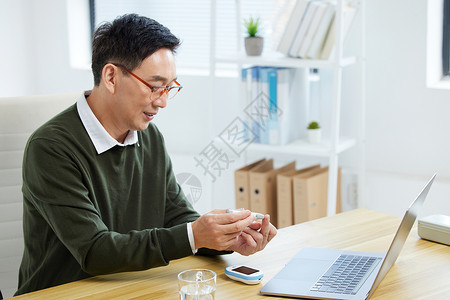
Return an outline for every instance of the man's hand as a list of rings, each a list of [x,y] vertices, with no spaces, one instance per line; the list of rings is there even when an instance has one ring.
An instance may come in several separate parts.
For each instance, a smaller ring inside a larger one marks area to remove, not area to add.
[[[235,243],[227,250],[232,250],[246,256],[256,253],[258,251],[263,250],[268,243],[277,233],[276,229],[270,222],[270,216],[266,214],[261,223],[257,222],[252,224],[241,233],[235,240]]]
[[[236,243],[239,239],[238,237],[246,230],[248,230],[250,225],[256,220],[249,210],[245,210],[233,213],[228,213],[224,210],[215,210],[207,214],[203,215],[191,224],[195,243],[195,248],[206,248],[218,250],[230,250]]]
[[[261,222],[254,222],[255,218],[250,211],[246,210],[233,213],[228,213],[224,210],[215,210],[202,216],[192,223],[192,229],[196,248],[206,248],[218,250],[231,250],[247,256],[255,253],[265,248],[268,242],[277,234],[277,230],[270,222],[270,216],[267,214]]]

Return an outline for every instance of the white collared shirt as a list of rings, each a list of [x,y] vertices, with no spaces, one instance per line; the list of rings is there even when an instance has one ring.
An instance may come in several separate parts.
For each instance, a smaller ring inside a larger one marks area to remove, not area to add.
[[[78,113],[83,124],[98,154],[105,152],[110,149],[117,145],[122,146],[132,145],[138,143],[138,138],[137,131],[133,130],[129,131],[125,139],[124,143],[120,143],[109,134],[96,117],[89,106],[85,97],[89,95],[88,91],[81,96],[77,102],[77,107]]]
[[[92,111],[87,102],[86,97],[90,95],[90,90],[81,95],[77,103],[77,110],[80,118],[98,154],[105,152],[117,145],[120,146],[124,146],[133,145],[139,142],[138,139],[137,131],[133,130],[129,131],[123,143],[119,142],[110,135],[102,125]],[[190,245],[194,255],[196,252],[194,238],[191,223],[187,223],[187,232]]]

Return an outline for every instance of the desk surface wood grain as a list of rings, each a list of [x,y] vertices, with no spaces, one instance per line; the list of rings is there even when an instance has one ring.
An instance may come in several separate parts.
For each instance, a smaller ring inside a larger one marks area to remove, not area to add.
[[[217,282],[216,299],[260,299],[265,297],[259,294],[260,288],[270,279],[303,247],[317,247],[376,252],[387,252],[401,219],[365,209],[358,209],[333,216],[296,225],[279,230],[277,235],[264,250],[254,255],[245,257],[236,253],[217,257],[207,257],[193,256],[173,261],[169,265],[145,271],[121,273],[94,277],[58,286],[16,297],[15,299],[178,299],[177,273],[194,268],[205,268],[217,272]],[[376,290],[371,299],[450,299],[450,247],[445,245],[423,240],[418,237],[416,228],[414,226],[397,261]],[[224,272],[224,267],[235,264],[247,264],[261,269],[265,274],[262,284],[252,286],[233,281],[227,278]],[[285,299],[287,298],[266,297],[269,299]]]

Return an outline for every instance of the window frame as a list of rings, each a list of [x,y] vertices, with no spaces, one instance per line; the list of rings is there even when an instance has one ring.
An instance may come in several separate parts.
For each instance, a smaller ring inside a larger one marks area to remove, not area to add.
[[[96,22],[95,11],[95,0],[89,0],[89,15],[91,34],[90,38],[91,40],[91,46],[92,44],[92,39],[96,28],[95,27]],[[92,46],[91,47],[92,49]]]
[[[426,87],[430,89],[445,90],[450,90],[450,69],[450,23],[450,13],[446,13],[444,7],[445,3],[448,10],[450,7],[450,0],[429,0],[427,3],[427,15],[426,46]],[[447,23],[448,24],[444,25],[444,18]]]
[[[442,33],[443,31],[442,38],[442,76],[448,78],[450,75],[450,0],[443,0],[443,28]]]

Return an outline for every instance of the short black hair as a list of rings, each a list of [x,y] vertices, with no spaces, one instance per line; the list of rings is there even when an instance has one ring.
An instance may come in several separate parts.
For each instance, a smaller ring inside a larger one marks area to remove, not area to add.
[[[170,50],[174,53],[180,44],[180,40],[171,33],[169,29],[152,19],[135,14],[126,14],[117,18],[112,22],[107,22],[98,27],[94,33],[93,37],[92,56],[92,70],[94,78],[94,83],[97,87],[100,84],[103,67],[108,63],[115,63],[120,64],[131,70],[139,67],[143,60],[157,51],[162,48],[166,48]]]

